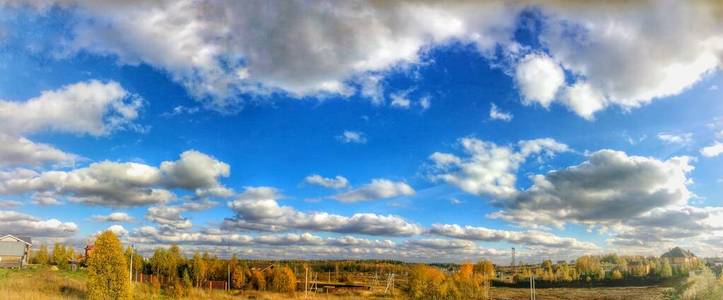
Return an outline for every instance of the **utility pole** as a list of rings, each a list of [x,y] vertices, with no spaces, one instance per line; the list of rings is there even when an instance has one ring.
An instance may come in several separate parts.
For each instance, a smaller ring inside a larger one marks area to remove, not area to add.
[[[134,248],[132,244],[131,243],[130,258],[130,264],[129,277],[129,281],[132,286],[133,278],[133,256]]]
[[[304,296],[305,298],[308,297],[308,266],[305,266],[305,284],[304,282],[305,291]]]
[[[231,275],[230,271],[230,267],[231,259],[230,256],[227,265],[227,290],[231,291],[231,279],[230,275]],[[230,247],[230,243],[228,243],[227,246],[228,254],[231,254]]]
[[[514,275],[516,272],[515,263],[516,265],[515,259],[516,251],[514,247],[511,248],[512,252],[512,258],[511,265],[513,273]]]

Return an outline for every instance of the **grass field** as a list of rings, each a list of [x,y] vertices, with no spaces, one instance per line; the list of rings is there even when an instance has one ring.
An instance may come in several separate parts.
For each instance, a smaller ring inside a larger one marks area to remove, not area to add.
[[[85,283],[87,279],[85,272],[53,271],[44,267],[19,270],[8,270],[0,269],[0,299],[9,300],[31,299],[35,300],[56,299],[85,299],[86,291]],[[639,299],[643,300],[662,299],[667,299],[666,295],[673,289],[669,287],[600,287],[596,288],[557,288],[537,289],[537,300],[554,299]],[[379,293],[364,292],[336,295],[315,294],[305,298],[302,292],[298,292],[293,295],[251,291],[236,291],[228,292],[216,290],[212,291],[197,289],[193,289],[187,299],[266,299],[271,300],[282,299],[394,299]],[[493,287],[490,291],[491,299],[530,299],[529,290],[521,288],[511,288]],[[141,284],[135,284],[133,288],[134,299],[170,299],[161,293],[153,291],[149,285]],[[404,295],[396,295],[395,299],[402,299]]]

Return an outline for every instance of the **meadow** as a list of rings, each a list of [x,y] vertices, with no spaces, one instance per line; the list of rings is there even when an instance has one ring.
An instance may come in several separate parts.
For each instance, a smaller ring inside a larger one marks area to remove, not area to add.
[[[66,300],[86,299],[86,285],[87,275],[85,271],[71,271],[53,270],[49,267],[43,266],[33,266],[29,268],[18,270],[6,270],[0,269],[0,299],[9,300],[31,299],[35,300],[58,299]],[[721,299],[721,294],[713,294],[702,296],[690,296],[686,297],[684,289],[690,289],[695,284],[690,284],[689,280],[683,280],[675,287],[658,286],[636,287],[559,288],[545,288],[536,290],[536,295],[538,300],[555,299],[607,299],[611,300],[622,299]],[[212,290],[192,288],[188,295],[181,299],[266,299],[270,300],[285,299],[405,299],[406,295],[399,293],[392,295],[385,295],[379,291],[359,292],[351,292],[339,294],[310,294],[305,297],[303,292],[283,293],[233,290],[235,291]],[[492,287],[489,292],[490,299],[529,299],[529,289],[522,288]],[[175,299],[162,291],[154,290],[152,286],[148,284],[133,283],[133,299]]]

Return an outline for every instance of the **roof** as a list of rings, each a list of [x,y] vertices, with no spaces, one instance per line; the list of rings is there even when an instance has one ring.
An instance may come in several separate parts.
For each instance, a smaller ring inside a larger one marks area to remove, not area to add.
[[[7,241],[0,241],[0,256],[23,256],[25,253],[25,247],[26,247],[23,243]]]
[[[7,238],[11,238],[24,243],[30,246],[32,246],[32,242],[30,237],[22,236],[16,236],[8,234],[6,234],[8,235],[0,236],[0,240],[3,240]]]
[[[686,258],[695,257],[695,255],[691,252],[683,249],[679,247],[676,247],[663,254],[661,257],[668,258]]]

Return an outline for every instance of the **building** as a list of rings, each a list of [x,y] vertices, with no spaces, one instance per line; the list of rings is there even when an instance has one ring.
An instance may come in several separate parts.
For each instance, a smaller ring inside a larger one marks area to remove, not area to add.
[[[0,237],[0,268],[21,268],[28,264],[30,253],[32,247],[31,238],[29,237],[18,237],[11,235],[5,235]]]
[[[661,256],[661,258],[668,258],[672,266],[689,265],[697,262],[698,258],[691,252],[683,249],[679,247],[675,247]]]

